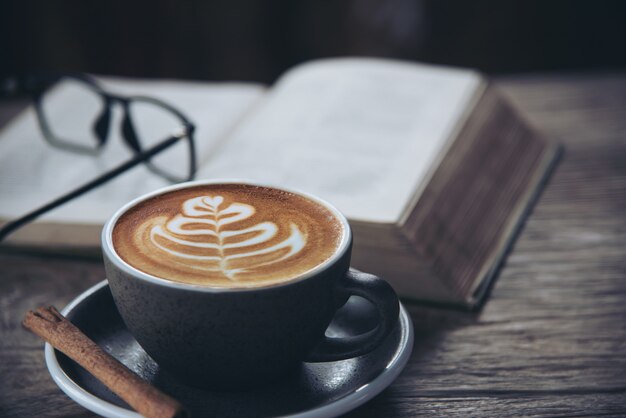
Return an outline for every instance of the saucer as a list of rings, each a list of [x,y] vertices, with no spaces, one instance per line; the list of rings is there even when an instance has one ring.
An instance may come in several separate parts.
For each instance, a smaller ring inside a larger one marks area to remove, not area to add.
[[[413,346],[413,327],[410,319],[402,304],[397,326],[383,343],[372,353],[352,359],[325,363],[304,363],[290,375],[279,382],[242,392],[215,391],[186,386],[164,372],[143,350],[130,334],[115,307],[106,279],[85,291],[63,309],[62,313],[99,345],[139,375],[179,401],[195,416],[244,416],[335,417],[354,409],[377,395],[395,380],[407,363]],[[141,418],[128,405],[68,357],[46,344],[45,357],[49,372],[57,385],[72,399],[89,410],[106,417],[126,417]],[[335,336],[359,334],[373,328],[376,323],[376,313],[373,306],[363,299],[354,296],[338,311],[326,334]]]

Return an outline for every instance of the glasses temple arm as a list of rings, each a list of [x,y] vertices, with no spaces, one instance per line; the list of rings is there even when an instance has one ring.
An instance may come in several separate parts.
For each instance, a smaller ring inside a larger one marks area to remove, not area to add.
[[[149,159],[155,155],[173,145],[178,141],[184,138],[183,134],[178,136],[172,136],[160,143],[138,154],[130,160],[118,166],[112,170],[102,175],[74,190],[32,211],[21,217],[7,223],[0,228],[0,242],[17,229],[37,218],[43,214],[85,193],[105,183],[137,165]]]

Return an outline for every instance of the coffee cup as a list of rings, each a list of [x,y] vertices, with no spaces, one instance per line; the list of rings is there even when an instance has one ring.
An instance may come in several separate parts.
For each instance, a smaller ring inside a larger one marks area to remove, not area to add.
[[[364,355],[375,349],[398,323],[399,304],[395,291],[382,279],[350,268],[352,234],[346,218],[330,204],[306,193],[242,181],[197,181],[167,187],[133,200],[117,211],[106,224],[102,233],[102,246],[106,273],[115,303],[130,332],[149,355],[167,372],[196,387],[240,388],[275,380],[304,362],[336,361]],[[336,311],[353,295],[365,298],[377,308],[378,327],[359,335],[336,337],[325,333]]]

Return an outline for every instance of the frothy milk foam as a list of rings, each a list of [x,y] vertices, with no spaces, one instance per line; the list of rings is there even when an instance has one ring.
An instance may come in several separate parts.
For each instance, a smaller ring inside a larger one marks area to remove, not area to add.
[[[232,288],[262,286],[284,282],[302,275],[330,258],[337,250],[345,233],[343,224],[329,209],[319,203],[300,195],[266,187],[238,184],[208,184],[171,191],[148,199],[131,208],[118,219],[113,229],[113,246],[118,255],[127,263],[141,271],[163,279],[212,287]]]

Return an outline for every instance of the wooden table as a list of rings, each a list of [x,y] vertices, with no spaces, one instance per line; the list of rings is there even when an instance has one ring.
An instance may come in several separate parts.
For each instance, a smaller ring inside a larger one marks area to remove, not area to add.
[[[571,76],[524,76],[498,80],[504,91],[538,129],[566,146],[565,156],[526,224],[482,312],[471,314],[409,305],[416,332],[415,347],[407,368],[395,383],[375,399],[351,413],[350,417],[386,417],[428,415],[458,416],[557,415],[626,415],[626,75],[577,75]],[[101,262],[76,259],[0,254],[0,416],[89,416],[93,415],[73,402],[56,387],[45,368],[42,342],[20,328],[20,321],[25,311],[41,304],[65,305],[70,299],[105,276]]]

